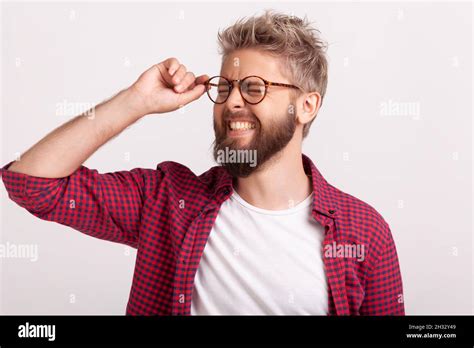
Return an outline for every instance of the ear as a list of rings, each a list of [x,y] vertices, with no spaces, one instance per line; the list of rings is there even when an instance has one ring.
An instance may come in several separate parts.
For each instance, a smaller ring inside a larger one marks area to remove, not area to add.
[[[309,93],[305,93],[298,98],[299,100],[298,105],[300,106],[298,112],[297,116],[299,123],[303,124],[303,125],[308,123],[312,121],[316,117],[319,110],[321,106],[322,99],[321,95],[317,92],[311,92]]]

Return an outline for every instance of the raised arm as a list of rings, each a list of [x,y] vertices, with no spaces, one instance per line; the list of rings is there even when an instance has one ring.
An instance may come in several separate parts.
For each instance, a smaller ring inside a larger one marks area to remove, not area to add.
[[[146,70],[131,87],[123,90],[109,100],[100,104],[91,110],[74,118],[56,129],[42,139],[22,155],[20,160],[9,166],[8,170],[44,178],[56,178],[65,177],[71,174],[89,157],[105,143],[117,135],[127,127],[146,115],[152,113],[163,113],[175,110],[199,98],[206,91],[203,82],[208,78],[205,74],[197,78],[174,58],[170,58]]]
[[[171,58],[153,66],[142,74],[134,84],[95,108],[95,112],[78,116],[53,131],[22,155],[20,160],[8,163],[1,170],[2,178],[10,198],[39,218],[69,226],[77,230],[95,237],[136,247],[137,244],[142,211],[148,192],[152,192],[160,189],[163,176],[160,170],[137,168],[132,170],[100,174],[97,170],[85,167],[82,163],[102,145],[143,116],[152,113],[163,113],[175,110],[200,97],[206,89],[202,83],[207,79],[206,75],[197,78],[175,59]]]

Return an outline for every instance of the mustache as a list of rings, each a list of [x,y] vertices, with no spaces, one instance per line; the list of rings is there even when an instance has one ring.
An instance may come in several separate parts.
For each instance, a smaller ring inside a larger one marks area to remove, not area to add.
[[[250,120],[255,122],[259,122],[258,118],[253,114],[242,110],[243,111],[231,112],[224,112],[223,120],[226,122],[238,119],[245,119]]]

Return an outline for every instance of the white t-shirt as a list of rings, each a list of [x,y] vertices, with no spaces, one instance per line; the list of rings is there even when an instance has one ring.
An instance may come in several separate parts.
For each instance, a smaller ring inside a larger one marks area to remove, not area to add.
[[[195,278],[190,315],[328,315],[328,295],[327,282],[322,255],[322,244],[324,237],[324,229],[311,215],[313,193],[299,204],[288,209],[275,211],[258,208],[247,203],[234,191],[233,195],[222,204],[204,250]]]

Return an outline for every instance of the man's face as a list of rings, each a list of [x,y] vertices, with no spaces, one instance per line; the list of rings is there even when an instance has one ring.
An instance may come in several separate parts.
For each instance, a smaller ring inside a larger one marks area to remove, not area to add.
[[[255,105],[249,104],[244,101],[239,92],[237,83],[234,83],[234,87],[226,102],[222,104],[214,104],[214,129],[216,138],[214,144],[214,158],[230,171],[234,177],[246,177],[259,168],[288,144],[293,137],[296,127],[296,98],[291,98],[290,90],[286,88],[269,86],[265,98],[259,103]],[[227,57],[222,64],[220,75],[230,80],[241,79],[253,75],[259,76],[269,81],[292,84],[289,80],[281,74],[281,68],[279,60],[267,54],[251,49],[242,49],[235,52]],[[241,150],[256,153],[256,163],[240,162],[233,159],[221,161],[219,155],[224,153],[226,149],[234,151]]]

